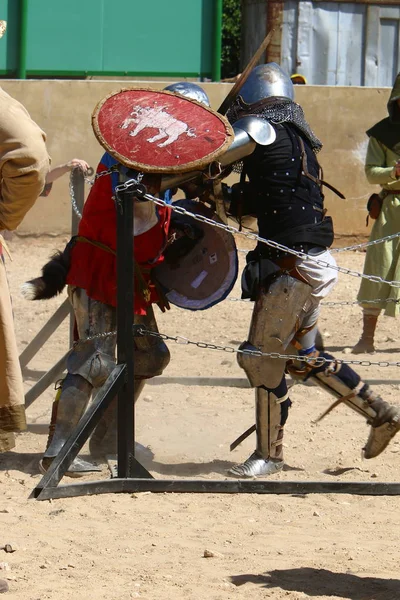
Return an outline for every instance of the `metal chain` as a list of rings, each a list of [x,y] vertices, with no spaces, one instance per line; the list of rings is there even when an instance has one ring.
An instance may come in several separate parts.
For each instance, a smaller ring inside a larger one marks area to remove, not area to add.
[[[90,185],[94,185],[95,181],[100,178],[109,175],[111,175],[119,170],[119,165],[117,164],[111,167],[110,169],[96,173],[93,179],[90,179],[84,176],[84,181]],[[69,188],[72,207],[76,215],[81,219],[82,215],[79,210],[77,204],[75,197],[73,182],[73,171],[71,171],[69,184]],[[143,173],[138,173],[137,178],[137,183],[140,183],[143,177]],[[119,187],[117,185],[116,189]]]
[[[353,251],[382,243],[396,239],[400,237],[400,232],[375,240],[361,243],[356,245],[339,248],[330,248],[330,253],[338,253],[346,251]],[[249,250],[239,249],[238,251],[246,254]]]
[[[77,347],[78,345],[98,339],[105,339],[109,337],[113,337],[117,335],[117,331],[113,331],[109,332],[103,332],[87,336],[88,337],[82,338],[81,338],[73,342],[73,348]]]
[[[400,237],[400,232],[379,239],[341,248],[331,248],[330,253],[338,253],[346,251],[353,251],[382,243],[396,239]],[[111,174],[118,170],[118,165],[114,165],[111,169],[97,173],[92,180],[86,177],[84,179],[85,182],[92,186],[98,178]],[[72,205],[75,212],[80,219],[82,216],[78,208],[75,200],[73,187],[72,184],[72,173],[71,171],[70,182],[70,192]],[[139,173],[137,179],[138,184],[141,181],[143,174]],[[239,252],[247,253],[247,250],[239,249]],[[124,190],[128,188],[120,188]],[[131,182],[135,180],[130,180]]]
[[[389,298],[387,299],[366,300],[354,301],[341,301],[333,302],[335,301],[327,302],[323,302],[323,301],[318,304],[321,306],[330,306],[328,307],[337,306],[346,306],[368,304],[393,303],[400,304],[400,299]],[[237,302],[252,302],[252,300],[232,297],[228,297],[228,301]]]
[[[400,237],[400,232],[399,232],[379,239],[354,245],[341,248],[331,248],[330,251],[335,253],[339,253],[345,251],[356,250],[361,248],[365,248],[392,240]]]
[[[319,366],[332,363],[337,364],[345,364],[363,366],[396,367],[400,367],[400,362],[377,361],[333,359],[328,359],[320,356],[316,358],[287,354],[281,354],[277,352],[263,352],[256,350],[250,350],[218,345],[200,341],[196,342],[182,336],[173,336],[149,330],[140,325],[134,325],[134,335],[149,336],[165,340],[169,340],[181,345],[193,345],[200,348],[222,351],[229,353],[236,353],[250,355],[260,357],[262,356],[274,359],[295,360],[301,362],[312,364],[314,366]]]
[[[77,204],[75,196],[75,192],[73,182],[73,173],[72,170],[70,174],[69,185],[69,189],[71,202],[73,209],[75,213],[78,217],[80,220],[82,217],[82,215],[79,210]]]
[[[70,172],[69,187],[70,197],[72,206],[75,213],[80,220],[82,217],[82,215],[78,208],[75,196],[75,192],[73,182],[73,171]],[[93,185],[98,178],[114,173],[117,169],[115,164],[111,169],[97,173],[92,180],[91,180],[84,176],[84,181],[90,185]]]
[[[330,359],[319,356],[315,358],[289,354],[281,354],[277,352],[262,352],[258,350],[252,350],[236,348],[229,346],[225,346],[199,341],[193,341],[183,336],[172,336],[146,329],[143,325],[133,325],[133,336],[149,336],[164,340],[169,340],[181,345],[192,345],[202,349],[216,350],[226,352],[232,354],[242,354],[260,357],[267,357],[274,359],[294,360],[299,362],[308,363],[316,367],[331,363],[363,366],[396,367],[400,367],[400,362],[378,361],[356,360],[347,360],[334,358]],[[117,332],[112,330],[112,332],[100,333],[80,339],[73,344],[73,348],[80,344],[99,339],[116,336]]]
[[[95,181],[100,178],[104,176],[110,175],[118,171],[119,167],[118,163],[117,165],[113,165],[110,169],[96,173],[93,179],[91,180],[88,178],[84,178],[84,181],[90,185],[94,185]]]
[[[400,303],[400,299],[388,298],[386,299],[366,300],[354,301],[322,302],[321,301],[320,305],[327,306],[346,306],[353,305],[374,304],[388,303],[387,304],[393,303],[397,304]]]
[[[168,203],[147,193],[142,195],[142,199],[150,201],[160,206],[163,206],[179,214],[190,217],[197,221],[208,224],[215,227],[229,232],[229,233],[241,236],[251,240],[260,242],[276,249],[298,257],[302,260],[306,258],[311,262],[347,275],[364,279],[377,283],[383,283],[395,288],[400,288],[400,281],[390,281],[377,276],[362,274],[356,271],[342,267],[334,266],[327,262],[316,258],[303,252],[299,252],[287,247],[272,240],[262,238],[256,234],[237,230],[237,228],[220,223],[203,215],[192,213],[180,206]],[[119,186],[120,191],[129,189],[137,184],[136,180],[131,179]]]

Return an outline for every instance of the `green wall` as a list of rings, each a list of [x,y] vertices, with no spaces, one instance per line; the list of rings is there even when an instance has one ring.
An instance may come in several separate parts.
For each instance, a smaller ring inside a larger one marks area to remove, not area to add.
[[[20,10],[26,5],[27,22],[25,67],[27,76],[45,76],[130,75],[134,76],[211,77],[213,72],[214,46],[215,32],[214,28],[217,0],[24,0],[0,0],[0,18],[8,21],[7,33],[0,42],[0,74],[13,75],[17,72],[20,42]]]

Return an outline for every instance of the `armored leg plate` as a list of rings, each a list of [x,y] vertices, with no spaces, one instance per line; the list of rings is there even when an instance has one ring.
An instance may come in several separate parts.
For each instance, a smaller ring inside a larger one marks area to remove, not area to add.
[[[355,371],[345,364],[338,364],[332,355],[321,351],[315,358],[321,357],[333,361],[320,366],[316,366],[304,364],[299,366],[288,365],[288,370],[293,378],[303,380],[311,379],[320,386],[338,399],[320,418],[325,416],[338,405],[343,403],[363,416],[371,427],[368,439],[363,449],[365,458],[374,458],[384,451],[390,441],[400,429],[400,407],[393,407],[385,401],[366,384]]]
[[[283,433],[284,427],[288,414],[288,409],[290,405],[290,401],[287,396],[287,389],[284,377],[279,386],[273,390],[269,390],[262,388],[256,388],[256,423],[257,445],[256,451],[243,463],[232,467],[228,472],[229,475],[237,477],[252,477],[267,476],[275,473],[283,469],[284,464],[283,457]]]
[[[312,288],[307,284],[286,274],[280,274],[271,280],[268,286],[260,292],[254,307],[248,340],[240,346],[241,350],[261,351],[263,353],[274,353],[285,354],[286,349],[299,326],[302,318],[302,311],[307,300],[310,296]],[[252,354],[240,353],[238,357],[238,363],[245,371],[250,383],[253,387],[266,386],[271,389],[279,385],[283,375],[286,362],[284,358],[274,358],[267,356],[256,356]]]

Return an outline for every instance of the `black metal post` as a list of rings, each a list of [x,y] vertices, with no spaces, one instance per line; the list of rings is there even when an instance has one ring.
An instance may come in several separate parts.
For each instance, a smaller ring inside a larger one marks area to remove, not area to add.
[[[134,203],[136,196],[135,188],[116,192],[117,226],[117,362],[126,366],[124,383],[118,394],[118,478],[140,477],[153,479],[151,475],[135,458],[135,420],[134,397],[134,357],[133,334],[134,292]],[[123,179],[121,173],[119,179]]]
[[[79,212],[82,213],[84,205],[85,193],[85,185],[84,174],[80,168],[74,168],[71,174],[73,193],[75,201],[75,205]],[[71,223],[71,235],[74,236],[78,234],[80,218],[73,208],[72,210]],[[75,318],[73,311],[71,309],[70,318],[70,346],[71,348],[74,341]]]
[[[134,420],[133,397],[134,393],[133,378],[134,374],[132,334],[133,322],[134,291],[133,280],[134,276],[133,257],[134,246],[133,223],[133,194],[125,190],[117,193],[116,199],[117,217],[117,363],[126,365],[124,382],[118,394],[118,477],[124,478],[132,476],[131,470],[132,458],[134,454]]]

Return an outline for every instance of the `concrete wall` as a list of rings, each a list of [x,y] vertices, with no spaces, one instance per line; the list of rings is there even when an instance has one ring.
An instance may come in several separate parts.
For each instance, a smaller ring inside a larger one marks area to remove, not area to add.
[[[334,218],[336,234],[342,236],[365,236],[369,230],[365,227],[366,199],[375,189],[368,184],[364,175],[364,161],[367,144],[366,130],[376,122],[387,115],[386,104],[391,89],[313,86],[296,86],[296,99],[303,107],[311,126],[324,143],[324,147],[320,154],[320,161],[324,170],[324,179],[346,194],[346,200],[342,200],[326,189],[326,204],[328,211]],[[65,162],[74,157],[85,158],[95,169],[103,150],[94,137],[91,127],[91,114],[98,101],[111,92],[127,86],[127,82],[109,81],[67,81],[63,80],[13,81],[3,80],[1,84],[4,90],[24,104],[35,121],[47,132],[48,146],[54,165]],[[64,233],[70,231],[71,209],[68,186],[69,179],[66,175],[54,183],[52,192],[48,198],[40,198],[19,229],[20,234],[51,234]],[[210,97],[213,108],[217,108],[230,89],[231,84],[217,83],[202,84]],[[139,86],[151,86],[161,90],[165,85],[161,82],[134,82]]]

